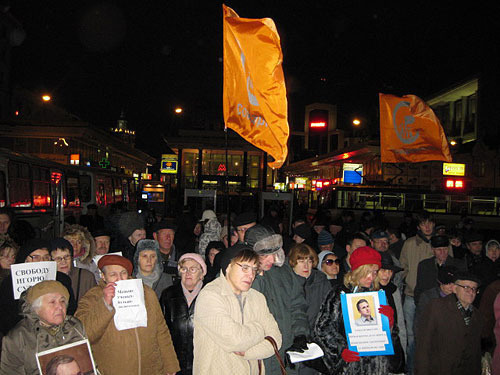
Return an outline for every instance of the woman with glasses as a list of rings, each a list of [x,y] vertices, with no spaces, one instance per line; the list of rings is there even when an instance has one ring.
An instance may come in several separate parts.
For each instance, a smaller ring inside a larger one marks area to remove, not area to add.
[[[71,278],[72,289],[77,302],[78,302],[83,295],[90,289],[96,285],[94,274],[85,269],[79,268],[73,266],[73,247],[69,241],[63,238],[55,238],[50,243],[49,248],[51,259],[57,263],[57,271],[61,272],[67,275]]]
[[[295,274],[300,280],[303,285],[304,294],[308,306],[307,310],[308,320],[312,330],[322,302],[324,298],[330,290],[331,286],[325,275],[316,268],[318,264],[318,256],[315,251],[307,244],[301,243],[292,246],[289,253],[289,263]]]
[[[332,287],[342,282],[342,276],[340,270],[340,259],[331,251],[327,250],[320,252],[318,256],[319,260],[318,262],[317,269],[325,274],[330,283]]]
[[[160,302],[164,316],[170,331],[181,369],[179,373],[183,375],[192,374],[193,356],[193,322],[194,310],[197,296],[203,286],[203,279],[207,272],[207,267],[201,255],[194,253],[186,253],[179,258],[178,265],[178,271],[181,278],[180,282],[173,285],[166,289],[161,295]]]
[[[341,293],[352,293],[374,291],[380,289],[375,279],[381,266],[381,254],[367,245],[353,251],[350,257],[351,270],[347,272],[342,283],[333,288],[327,295],[320,309],[314,328],[314,341],[320,345],[324,352],[321,363],[326,367],[320,371],[325,374],[354,374],[385,375],[391,372],[387,356],[366,356],[360,357],[359,353],[349,350],[345,331],[340,299]],[[380,313],[388,316],[391,329],[394,323],[394,310],[386,304],[379,308]]]
[[[163,262],[160,262],[161,257],[159,244],[156,240],[146,239],[137,241],[136,250],[134,254],[134,271],[132,276],[138,279],[142,279],[143,283],[153,289],[159,298],[161,297],[163,291],[167,288],[172,285],[172,279],[171,275],[164,273]]]

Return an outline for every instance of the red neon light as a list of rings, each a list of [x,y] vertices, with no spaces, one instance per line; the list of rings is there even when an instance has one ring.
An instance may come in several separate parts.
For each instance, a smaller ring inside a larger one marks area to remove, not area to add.
[[[51,181],[56,184],[56,185],[60,183],[62,177],[62,173],[56,172],[52,172],[51,177]]]
[[[330,185],[330,181],[324,181],[323,184],[323,186],[329,186]]]
[[[459,188],[464,188],[464,185],[463,180],[456,180],[455,183],[455,188],[461,189]]]
[[[326,122],[322,121],[320,122],[311,122],[310,125],[311,128],[322,128],[326,127]]]
[[[449,188],[453,188],[454,186],[454,181],[452,180],[446,180],[446,187]]]
[[[219,164],[218,168],[218,172],[224,172],[226,171],[226,167],[225,164],[221,163],[222,164]]]
[[[322,188],[323,186],[323,182],[321,181],[317,181],[316,186],[318,188]]]

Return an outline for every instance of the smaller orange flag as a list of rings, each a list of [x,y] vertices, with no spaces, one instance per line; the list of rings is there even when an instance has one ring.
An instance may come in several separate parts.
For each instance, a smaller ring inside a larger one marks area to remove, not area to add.
[[[452,158],[450,153],[447,139],[439,120],[430,107],[421,99],[414,95],[406,95],[402,97],[379,93],[380,117],[381,161],[385,163],[437,161],[451,162]]]
[[[283,57],[278,33],[274,23],[270,18],[257,19],[240,18],[232,9],[223,5],[224,86],[223,91],[223,110],[225,123],[227,127],[232,129],[250,143],[266,152],[274,159],[268,165],[273,168],[280,168],[287,157],[287,143],[289,135],[289,129],[287,117],[287,106],[286,89],[282,67]]]

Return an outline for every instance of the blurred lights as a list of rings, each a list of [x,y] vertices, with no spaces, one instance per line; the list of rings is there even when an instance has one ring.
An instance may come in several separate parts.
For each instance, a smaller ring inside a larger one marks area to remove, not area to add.
[[[43,94],[45,95],[42,95],[42,100],[45,102],[49,102],[51,100],[51,96],[47,94]]]
[[[358,126],[362,123],[361,122],[359,119],[356,118],[352,121],[353,125]]]

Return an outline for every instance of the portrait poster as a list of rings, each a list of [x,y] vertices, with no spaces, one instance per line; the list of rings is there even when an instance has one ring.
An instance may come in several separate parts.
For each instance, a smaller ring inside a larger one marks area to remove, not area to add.
[[[349,350],[358,352],[360,356],[391,355],[394,353],[388,317],[379,313],[379,306],[387,304],[385,292],[381,290],[377,292],[347,293],[341,293],[341,304],[345,329]]]
[[[41,375],[57,374],[74,375],[74,374],[89,375],[98,374],[88,340],[87,339],[61,346],[37,353],[36,355],[39,371]]]

